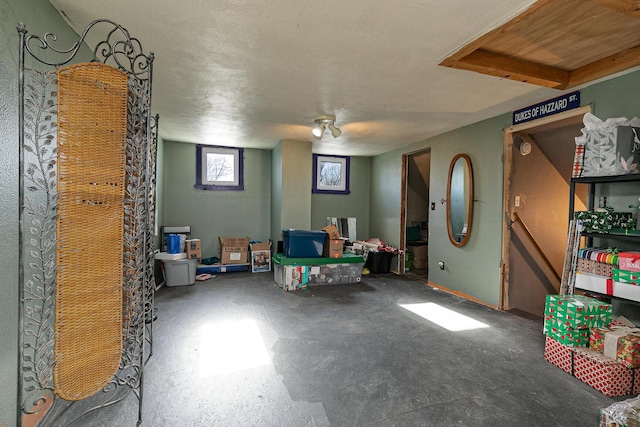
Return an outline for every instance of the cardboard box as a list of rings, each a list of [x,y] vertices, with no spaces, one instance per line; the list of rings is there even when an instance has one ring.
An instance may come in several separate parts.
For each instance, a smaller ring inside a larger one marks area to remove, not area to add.
[[[248,259],[249,237],[244,237],[240,238],[236,237],[219,237],[221,249],[221,264],[248,264]]]
[[[325,240],[323,253],[323,257],[328,258],[339,258],[343,257],[344,247],[344,240],[340,239],[341,238],[336,239],[332,239],[327,236]]]
[[[185,241],[185,251],[188,259],[202,259],[201,244],[200,239],[190,239]]]
[[[412,264],[413,268],[419,269],[423,269],[427,267],[428,255],[428,245],[407,245],[407,251],[413,255]]]
[[[329,225],[321,229],[324,231],[328,234],[328,238],[331,239],[339,239],[341,236],[338,229],[336,225]]]
[[[251,249],[251,268],[253,273],[262,272],[267,272],[271,271],[271,250],[255,250]]]
[[[268,242],[250,243],[250,250],[253,251],[266,251],[264,250],[270,251],[271,249],[272,243],[273,242],[269,241]]]
[[[293,291],[301,289],[306,289],[308,285],[308,266],[284,266],[276,265],[274,269],[274,280],[286,291]]]

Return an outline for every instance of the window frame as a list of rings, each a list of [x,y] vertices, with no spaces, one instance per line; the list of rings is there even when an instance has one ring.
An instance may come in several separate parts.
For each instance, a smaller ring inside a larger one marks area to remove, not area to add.
[[[244,191],[244,149],[242,148],[219,146],[200,144],[196,144],[196,181],[194,188],[202,190],[227,191]],[[206,176],[206,158],[208,153],[232,154],[234,157],[234,182],[222,183],[214,181],[207,181]]]
[[[313,181],[312,192],[319,194],[333,194],[346,195],[350,194],[350,157],[348,156],[322,155],[318,154],[313,154]],[[321,184],[320,166],[323,161],[330,161],[342,164],[341,165],[341,186],[331,186]]]

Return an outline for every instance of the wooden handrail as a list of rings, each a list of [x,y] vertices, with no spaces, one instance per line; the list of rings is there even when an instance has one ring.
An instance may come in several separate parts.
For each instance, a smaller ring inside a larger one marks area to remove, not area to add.
[[[517,212],[513,212],[511,216],[511,225],[517,221],[522,227],[530,241],[534,246],[539,254],[542,258],[547,266],[551,271],[557,280],[561,283],[561,278],[552,265],[550,261],[544,253],[542,249],[526,225],[519,216]]]

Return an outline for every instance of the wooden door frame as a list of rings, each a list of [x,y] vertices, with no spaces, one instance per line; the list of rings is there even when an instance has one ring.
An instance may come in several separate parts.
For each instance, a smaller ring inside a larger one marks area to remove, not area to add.
[[[513,146],[513,134],[518,132],[527,131],[531,132],[537,128],[545,126],[571,118],[583,115],[592,111],[592,106],[588,105],[539,119],[513,126],[503,129],[503,214],[502,237],[501,259],[500,270],[500,294],[499,309],[504,310],[509,309],[509,300],[508,296],[509,286],[509,244],[511,239],[510,224],[510,211],[512,166]]]
[[[401,198],[400,209],[400,231],[399,236],[400,236],[398,260],[398,274],[405,275],[405,266],[406,238],[406,216],[407,208],[408,176],[408,161],[410,156],[426,152],[431,153],[431,147],[424,147],[424,148],[405,153],[402,156]]]

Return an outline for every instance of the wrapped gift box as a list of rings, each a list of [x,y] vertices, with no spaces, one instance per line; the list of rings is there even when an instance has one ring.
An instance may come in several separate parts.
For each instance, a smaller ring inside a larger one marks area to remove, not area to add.
[[[584,346],[589,345],[589,338],[590,330],[586,329],[568,330],[560,328],[550,327],[545,323],[544,333],[548,336],[561,343],[571,347]]]
[[[582,347],[569,347],[547,336],[545,343],[544,359],[609,397],[635,394],[640,391],[640,371],[625,366],[619,362],[590,349]]]
[[[613,268],[612,273],[612,279],[617,282],[624,283],[629,283],[637,285],[640,285],[640,272],[618,269]]]
[[[608,325],[611,320],[612,305],[585,296],[575,295],[547,295],[546,299],[544,316],[545,320],[545,327],[548,322],[550,327],[561,328],[575,330]]]
[[[621,251],[618,255],[618,259],[619,269],[629,271],[640,272],[640,252],[630,251]]]
[[[631,368],[636,368],[640,367],[640,333],[633,333],[620,337],[618,340],[616,348],[616,355],[618,361]]]
[[[578,258],[577,263],[577,271],[609,277],[613,276],[614,265],[583,258]]]
[[[589,337],[589,348],[593,350],[601,353],[610,358],[615,359],[630,368],[636,368],[640,366],[640,329],[633,327],[614,325],[608,327],[592,328]]]
[[[619,362],[600,353],[587,348],[578,347],[572,348],[573,356],[574,376],[578,379],[590,385],[607,396],[623,396],[638,393],[640,390],[639,372],[626,366]]]
[[[635,223],[630,212],[587,211],[576,211],[574,214],[574,219],[583,221],[583,232],[590,233],[608,233],[614,230],[627,229],[631,229],[635,228]]]
[[[551,337],[547,336],[545,342],[544,359],[566,372],[572,375],[572,352],[571,348],[557,341]]]

